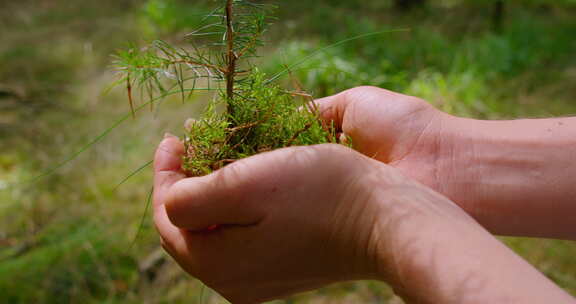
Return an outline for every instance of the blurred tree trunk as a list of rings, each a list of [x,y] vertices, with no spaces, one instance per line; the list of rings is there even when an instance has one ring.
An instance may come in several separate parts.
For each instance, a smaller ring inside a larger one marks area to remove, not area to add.
[[[492,25],[493,31],[497,33],[501,33],[503,29],[504,20],[505,16],[505,5],[504,0],[496,0],[494,4],[492,16]]]
[[[427,0],[394,0],[394,5],[397,10],[402,11],[409,11],[415,8],[422,6],[425,2]]]

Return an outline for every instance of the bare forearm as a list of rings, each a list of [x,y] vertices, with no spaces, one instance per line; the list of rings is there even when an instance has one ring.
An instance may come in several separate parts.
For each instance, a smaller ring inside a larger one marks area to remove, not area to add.
[[[382,270],[383,278],[390,281],[395,291],[411,303],[575,303],[572,298],[488,233],[488,232],[472,221],[451,220],[445,217],[426,217],[407,218],[405,222],[394,228],[395,232],[394,242],[389,251],[382,255],[387,261],[381,265],[393,265],[394,271]],[[390,227],[383,227],[382,231],[389,231]]]
[[[576,239],[576,227],[573,220],[576,214],[576,118],[561,118],[507,121],[484,121],[464,119],[452,119],[445,128],[452,130],[449,136],[454,136],[456,145],[451,148],[451,173],[445,176],[444,185],[450,185],[446,192],[448,196],[462,205],[485,227],[496,234]]]

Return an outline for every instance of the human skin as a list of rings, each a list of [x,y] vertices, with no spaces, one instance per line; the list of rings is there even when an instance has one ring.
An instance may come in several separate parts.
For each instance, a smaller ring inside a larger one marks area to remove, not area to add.
[[[490,232],[501,235],[557,238],[576,240],[576,227],[574,220],[576,211],[576,118],[532,119],[505,121],[488,121],[460,118],[442,112],[420,99],[373,87],[359,87],[316,101],[324,118],[335,123],[339,130],[352,138],[355,149],[368,156],[386,163],[446,196],[463,208]]]
[[[417,303],[573,303],[573,299],[494,238],[472,218],[450,200],[402,174],[399,170],[338,145],[326,145],[282,149],[241,160],[207,176],[187,178],[180,170],[183,145],[176,137],[168,136],[160,145],[155,156],[154,219],[164,247],[183,268],[234,303],[256,303],[319,287],[337,281],[368,279],[376,279],[388,282],[407,300]]]

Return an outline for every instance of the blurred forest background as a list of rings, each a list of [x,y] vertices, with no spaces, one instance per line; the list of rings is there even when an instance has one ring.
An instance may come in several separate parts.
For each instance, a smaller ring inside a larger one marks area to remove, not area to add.
[[[0,303],[224,303],[221,299],[181,272],[162,252],[149,215],[143,218],[151,184],[150,169],[146,168],[117,187],[127,176],[151,160],[154,149],[166,131],[181,135],[183,121],[198,114],[208,96],[197,95],[184,105],[177,99],[168,99],[153,111],[144,111],[124,122],[73,161],[53,172],[47,171],[68,158],[131,111],[123,88],[106,90],[114,80],[111,55],[132,43],[138,46],[159,38],[184,46],[188,43],[183,38],[214,5],[214,1],[156,0],[110,0],[88,1],[52,0],[0,0]],[[457,115],[487,119],[576,115],[576,0],[312,0],[308,1],[259,1],[278,4],[277,19],[269,33],[260,66],[263,71],[273,72],[323,46],[360,34],[408,27],[410,31],[379,35],[346,43],[312,58],[293,72],[307,90],[318,97],[359,85],[375,85],[424,98],[443,110]],[[505,242],[563,288],[576,295],[576,244],[562,241],[533,239],[505,238]],[[386,303],[393,297],[390,289],[378,281],[339,284],[277,303]],[[52,173],[40,179],[33,178],[44,172]]]

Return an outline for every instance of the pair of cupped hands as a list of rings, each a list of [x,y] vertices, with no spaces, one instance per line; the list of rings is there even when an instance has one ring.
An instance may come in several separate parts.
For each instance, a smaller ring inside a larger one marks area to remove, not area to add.
[[[234,303],[254,303],[278,298],[340,281],[370,279],[382,280],[391,284],[400,295],[418,302],[444,302],[465,303],[467,279],[474,278],[473,273],[485,268],[480,261],[493,255],[491,266],[504,269],[511,263],[523,269],[523,261],[507,251],[503,257],[495,252],[507,250],[484,229],[498,233],[498,222],[488,215],[498,213],[489,203],[482,204],[460,181],[468,179],[464,175],[472,146],[466,142],[460,142],[457,130],[461,119],[441,112],[422,100],[372,87],[361,87],[316,101],[323,119],[334,123],[338,130],[352,139],[355,150],[333,144],[287,148],[254,156],[234,163],[208,176],[188,178],[180,170],[183,145],[175,136],[167,135],[158,148],[155,156],[154,219],[165,249],[183,269],[209,286]],[[514,275],[529,277],[534,273],[527,268],[511,275],[498,273],[471,280],[471,285],[492,286],[490,280],[497,278],[514,283]],[[538,289],[541,278],[537,277],[521,287]],[[495,298],[516,299],[511,287]]]

